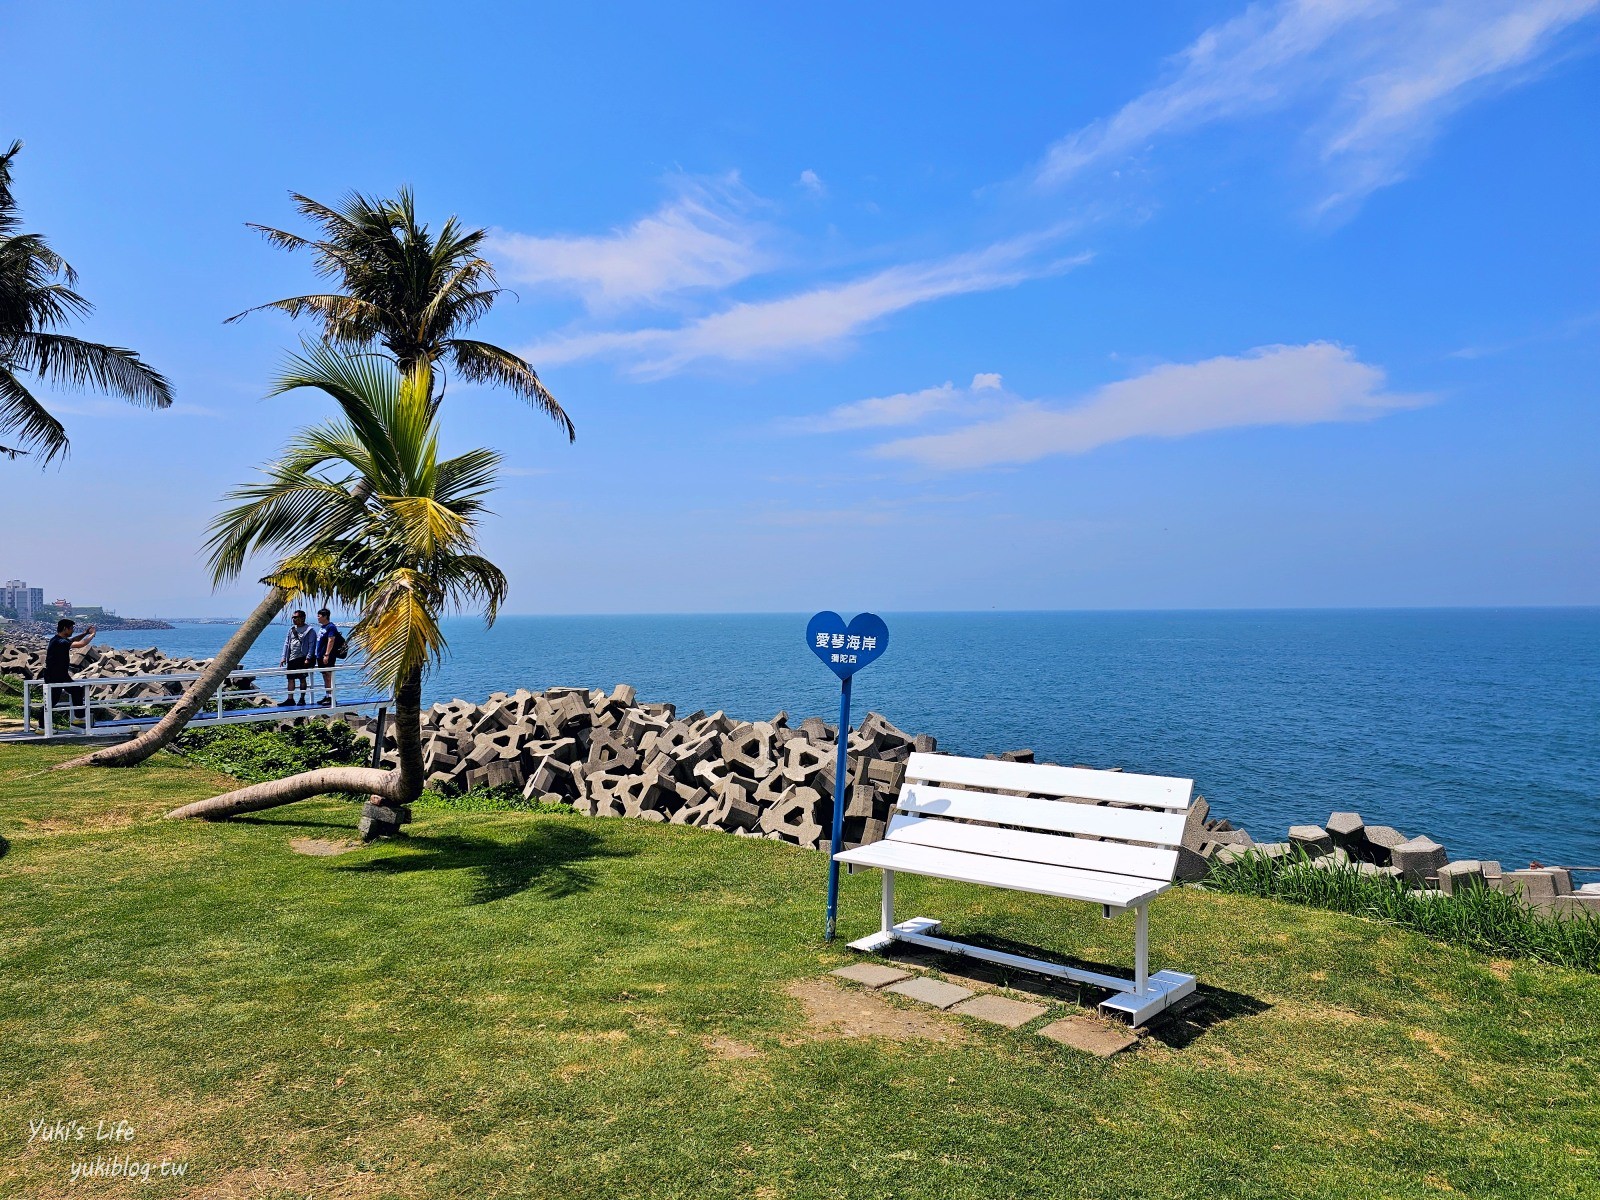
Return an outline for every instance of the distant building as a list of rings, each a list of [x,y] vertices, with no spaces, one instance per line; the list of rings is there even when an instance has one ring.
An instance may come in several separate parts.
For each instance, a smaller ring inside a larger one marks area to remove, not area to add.
[[[23,580],[9,580],[0,591],[0,606],[14,612],[17,618],[23,620],[34,620],[43,619],[44,613],[43,588],[30,588]]]

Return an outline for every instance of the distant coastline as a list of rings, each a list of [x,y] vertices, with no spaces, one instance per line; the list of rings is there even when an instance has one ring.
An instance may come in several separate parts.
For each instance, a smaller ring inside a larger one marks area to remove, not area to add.
[[[0,622],[0,642],[20,643],[29,641],[48,640],[55,632],[55,623],[49,621],[8,620]],[[151,618],[127,618],[115,616],[106,616],[92,620],[84,619],[78,621],[80,628],[86,628],[88,624],[94,624],[101,630],[169,630],[175,627],[163,620]]]

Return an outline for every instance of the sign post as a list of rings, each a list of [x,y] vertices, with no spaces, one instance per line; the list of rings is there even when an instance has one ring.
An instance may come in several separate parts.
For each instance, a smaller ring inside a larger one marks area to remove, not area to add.
[[[829,866],[825,940],[832,942],[836,932],[839,867],[835,857],[842,849],[844,811],[849,801],[848,740],[850,726],[851,686],[854,673],[879,658],[888,647],[888,630],[881,618],[871,613],[860,613],[847,625],[838,613],[823,610],[812,617],[806,632],[807,645],[841,680],[837,754],[833,792],[833,806]]]

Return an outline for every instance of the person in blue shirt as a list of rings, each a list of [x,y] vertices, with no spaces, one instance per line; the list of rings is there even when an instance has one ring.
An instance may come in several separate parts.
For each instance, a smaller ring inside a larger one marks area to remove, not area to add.
[[[295,610],[292,615],[292,623],[287,632],[280,667],[290,668],[290,673],[286,676],[288,693],[284,702],[285,706],[294,706],[297,684],[299,692],[299,705],[303,706],[308,703],[307,691],[309,684],[309,673],[294,674],[293,668],[310,668],[317,659],[318,633],[307,624],[305,610]]]
[[[317,664],[327,669],[334,667],[338,656],[337,652],[343,641],[343,636],[338,628],[331,620],[331,612],[327,609],[322,609],[317,612],[318,627],[315,650]],[[322,671],[325,692],[318,706],[331,706],[333,702],[332,690],[334,676],[331,670]]]

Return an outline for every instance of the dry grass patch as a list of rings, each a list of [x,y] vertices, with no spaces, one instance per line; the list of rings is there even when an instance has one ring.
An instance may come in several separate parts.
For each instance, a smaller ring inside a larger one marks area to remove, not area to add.
[[[925,1040],[952,1044],[964,1040],[959,1027],[923,1012],[898,1007],[876,992],[842,988],[827,979],[807,979],[790,984],[786,993],[801,1002],[806,1022],[805,1036],[790,1034],[784,1044],[840,1038],[880,1038],[892,1041]]]
[[[362,842],[349,840],[335,841],[318,838],[300,837],[289,840],[289,847],[296,853],[314,857],[334,857],[361,848]]]

